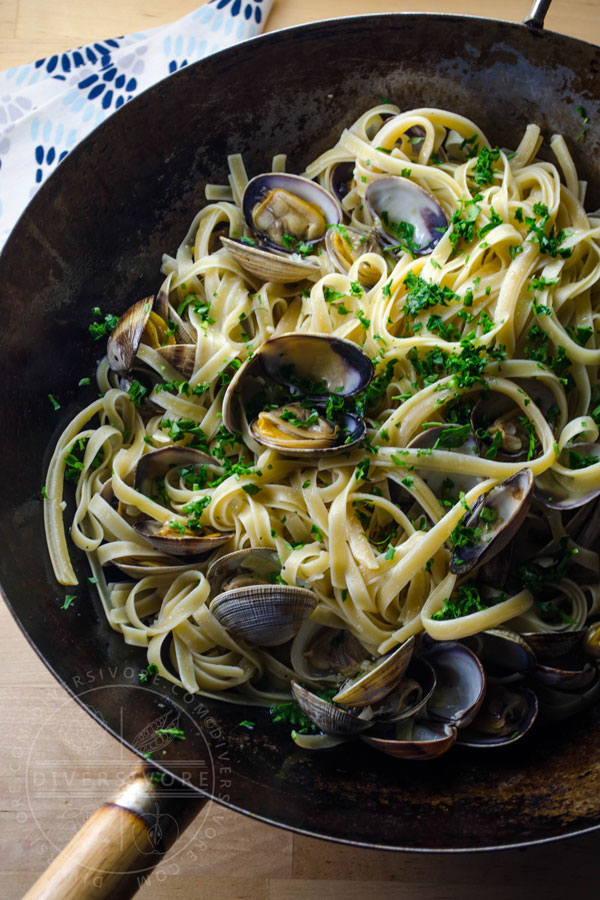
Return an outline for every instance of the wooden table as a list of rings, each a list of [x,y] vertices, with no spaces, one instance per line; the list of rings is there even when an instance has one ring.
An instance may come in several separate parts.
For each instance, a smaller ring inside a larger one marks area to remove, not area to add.
[[[209,899],[214,900],[299,900],[305,898],[436,900],[528,900],[538,896],[548,900],[591,900],[600,896],[597,857],[600,835],[595,834],[525,850],[451,856],[399,854],[354,849],[291,834],[212,805],[200,822],[189,829],[138,895],[143,900]],[[135,757],[115,742],[59,688],[16,627],[4,605],[0,603],[0,735],[0,877],[0,900],[19,899],[73,833],[77,822],[110,795],[123,776],[135,765]],[[159,25],[184,15],[198,5],[191,0],[105,0],[91,5],[88,0],[0,0],[0,70],[93,40]],[[480,1],[476,6],[463,0],[410,0],[395,4],[381,0],[277,0],[265,30],[342,15],[398,10],[451,12],[522,20],[528,11],[528,0]],[[546,21],[547,28],[600,44],[600,0],[554,0]]]

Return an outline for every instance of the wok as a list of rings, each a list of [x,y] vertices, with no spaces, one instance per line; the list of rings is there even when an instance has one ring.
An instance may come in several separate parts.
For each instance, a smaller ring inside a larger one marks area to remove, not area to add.
[[[322,22],[274,33],[222,52],[182,70],[127,105],[73,151],[34,198],[13,232],[0,259],[2,330],[0,336],[0,426],[4,441],[4,463],[0,472],[1,581],[7,601],[28,639],[63,686],[113,734],[140,755],[139,736],[149,724],[170,713],[189,719],[190,698],[163,683],[149,691],[131,691],[146,660],[143,651],[128,646],[107,626],[83,559],[72,553],[80,579],[77,605],[68,613],[58,607],[65,590],[56,585],[45,549],[40,492],[55,439],[71,416],[93,397],[76,386],[82,374],[90,374],[99,349],[90,342],[88,327],[93,306],[119,313],[136,300],[158,289],[161,253],[174,250],[204,199],[204,184],[226,179],[226,154],[242,151],[249,174],[263,171],[274,153],[287,149],[289,171],[296,171],[337,139],[341,129],[384,95],[403,107],[442,106],[471,117],[495,144],[515,146],[528,122],[537,121],[546,137],[559,130],[567,136],[580,176],[590,182],[588,209],[600,205],[600,48],[534,27],[457,16],[386,14]],[[203,700],[185,741],[169,746],[169,764],[157,762],[181,777],[187,761],[206,757],[211,728],[231,767],[230,784],[225,792],[190,765],[188,781],[194,789],[260,819],[309,834],[370,847],[410,850],[468,850],[516,846],[579,833],[600,826],[600,708],[581,714],[563,728],[539,731],[525,742],[494,756],[455,751],[423,766],[403,765],[358,746],[315,755],[299,750],[266,713],[252,711],[253,731],[239,727],[246,712],[217,700]],[[89,672],[104,671],[104,688],[89,700]],[[574,142],[582,127],[576,106],[583,105],[591,120],[585,142]],[[48,401],[49,391],[62,402],[57,413]]]

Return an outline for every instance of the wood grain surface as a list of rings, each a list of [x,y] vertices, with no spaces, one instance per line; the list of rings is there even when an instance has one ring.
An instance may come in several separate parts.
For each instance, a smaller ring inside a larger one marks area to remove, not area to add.
[[[307,898],[434,900],[530,900],[536,896],[548,900],[591,900],[600,896],[597,856],[600,833],[519,851],[458,855],[422,855],[360,850],[295,835],[209,804],[138,893],[141,900],[263,900],[303,900]],[[96,807],[106,799],[135,764],[136,758],[100,728],[54,681],[18,629],[4,606],[0,604],[0,871],[0,900],[15,900],[22,895]],[[199,4],[187,0],[53,0],[0,0],[0,70],[90,41],[157,26],[186,14]],[[528,0],[480,1],[477,5],[460,0],[406,0],[402,3],[377,0],[276,0],[266,31],[303,22],[368,12],[399,11],[439,11],[520,20],[528,13]],[[600,0],[554,0],[546,21],[547,28],[600,44]]]

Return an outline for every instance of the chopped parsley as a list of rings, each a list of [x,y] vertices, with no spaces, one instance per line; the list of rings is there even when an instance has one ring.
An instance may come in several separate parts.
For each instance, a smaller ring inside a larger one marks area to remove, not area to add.
[[[492,599],[488,602],[482,598],[476,585],[472,582],[467,582],[456,589],[451,597],[445,599],[443,607],[432,615],[432,619],[442,621],[460,618],[488,608],[508,598],[503,592]]]
[[[147,668],[139,672],[138,676],[140,683],[144,684],[148,682],[149,678],[153,676],[158,673],[158,667],[154,663],[150,663]]]
[[[63,603],[59,609],[66,610],[71,606],[71,604],[77,599],[77,595],[67,594],[64,599]]]
[[[162,736],[171,737],[176,740],[186,740],[185,735],[183,730],[172,727],[173,728],[169,728],[159,729],[154,732],[157,736]]]

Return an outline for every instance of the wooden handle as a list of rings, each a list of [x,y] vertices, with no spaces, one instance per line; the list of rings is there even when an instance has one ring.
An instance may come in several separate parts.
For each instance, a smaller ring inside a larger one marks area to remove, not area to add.
[[[170,847],[207,801],[205,797],[177,782],[167,787],[157,770],[146,764],[141,764],[124,783],[115,797],[97,810],[26,894],[22,900],[125,900],[133,896]]]

